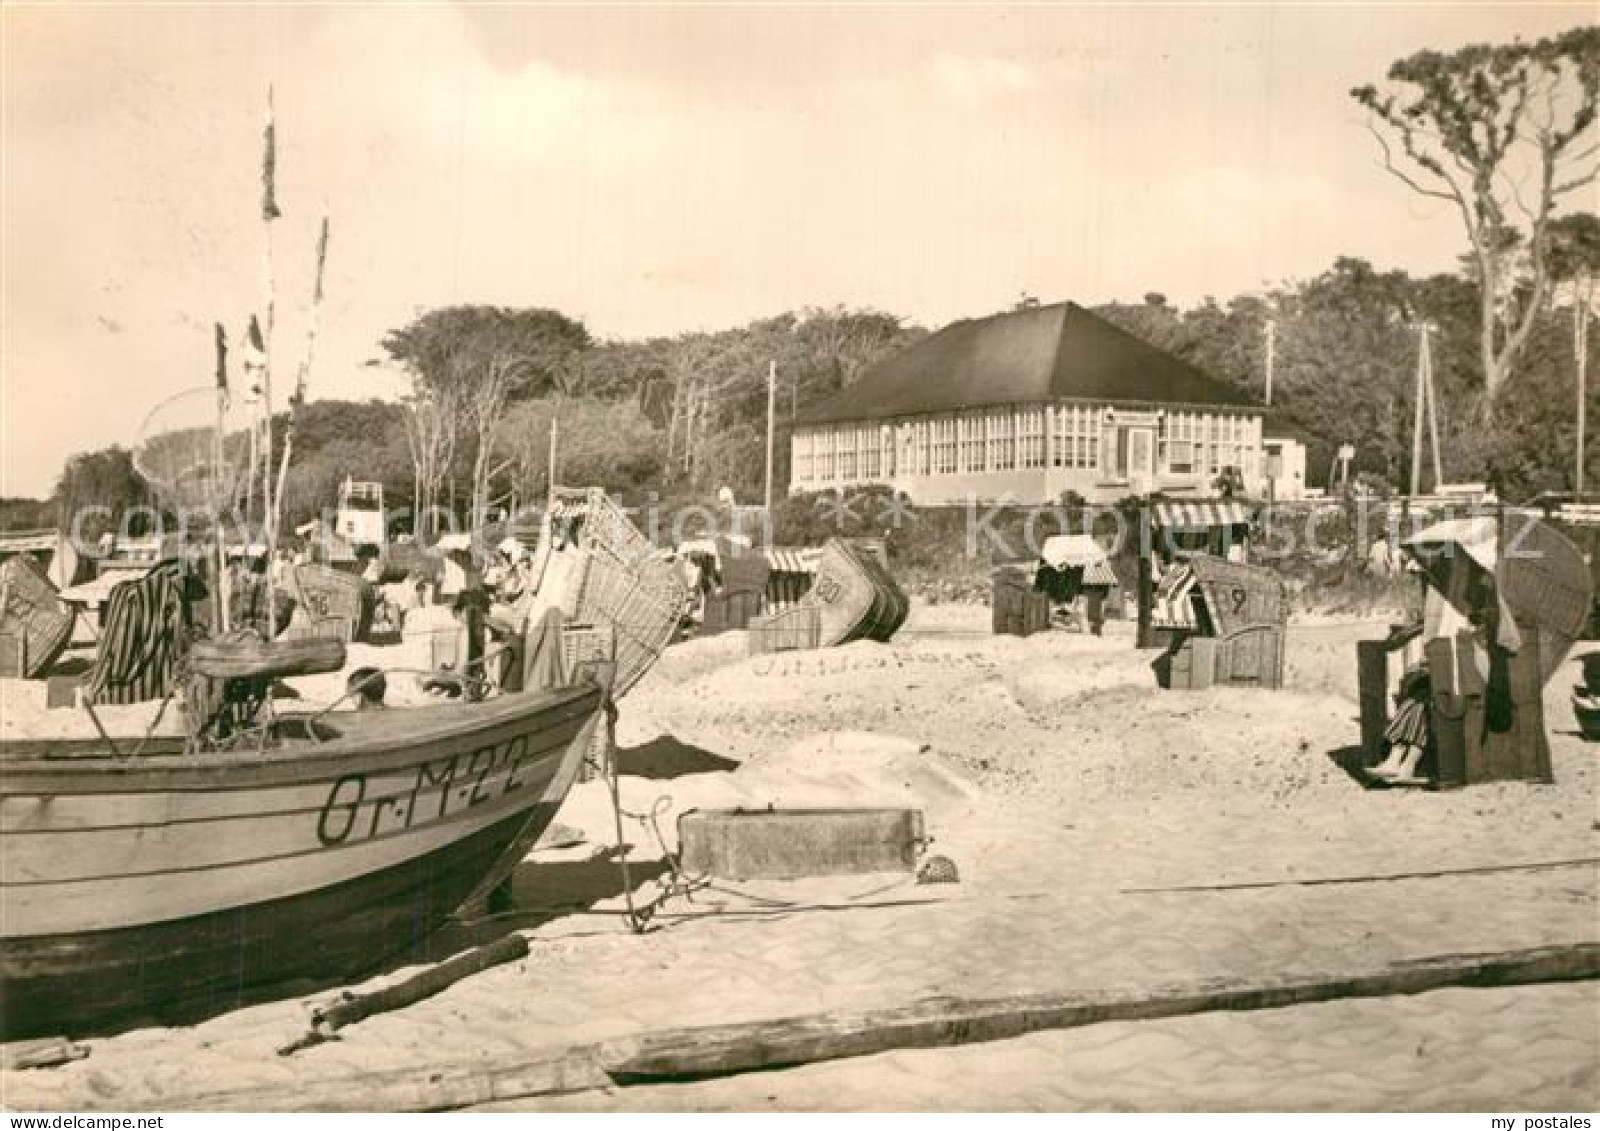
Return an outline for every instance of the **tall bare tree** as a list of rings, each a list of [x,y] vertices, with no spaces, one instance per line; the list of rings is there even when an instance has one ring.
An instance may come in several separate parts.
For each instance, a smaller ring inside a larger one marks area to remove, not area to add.
[[[573,388],[582,369],[575,357],[591,345],[584,325],[554,310],[464,306],[427,311],[404,328],[389,333],[382,343],[387,352],[417,375],[419,393],[427,392],[426,403],[436,410],[454,409],[453,424],[463,433],[452,442],[466,449],[472,464],[472,516],[481,516],[488,504],[497,442],[507,407],[514,401],[546,391]]]
[[[1369,127],[1381,147],[1385,168],[1416,193],[1453,204],[1463,221],[1480,287],[1479,349],[1484,383],[1481,414],[1489,420],[1527,340],[1550,288],[1549,225],[1562,199],[1595,182],[1599,149],[1595,129],[1600,93],[1600,27],[1589,26],[1531,43],[1469,46],[1451,53],[1426,50],[1392,64],[1384,88],[1368,85],[1351,90],[1352,97],[1371,112]]]
[[[435,534],[433,526],[434,512],[439,502],[440,488],[454,460],[457,437],[460,431],[461,397],[459,390],[453,386],[434,387],[414,376],[412,393],[403,398],[405,432],[414,467],[414,532],[420,540]]]
[[[531,371],[532,359],[502,349],[479,363],[475,381],[457,386],[470,390],[464,401],[464,418],[473,438],[472,513],[474,522],[480,520],[489,502],[490,473],[500,431],[511,394]]]

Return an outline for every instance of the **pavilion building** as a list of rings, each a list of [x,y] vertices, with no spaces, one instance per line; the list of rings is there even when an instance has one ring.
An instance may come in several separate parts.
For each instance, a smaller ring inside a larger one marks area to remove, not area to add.
[[[1226,384],[1071,302],[959,321],[871,367],[856,383],[798,417],[792,438],[791,490],[798,493],[881,483],[904,493],[918,505],[948,505],[972,500],[1051,504],[1069,490],[1096,504],[1149,493],[1200,498],[1216,495],[1215,483],[1227,470],[1235,471],[1249,493],[1264,493],[1263,408],[1241,389]]]

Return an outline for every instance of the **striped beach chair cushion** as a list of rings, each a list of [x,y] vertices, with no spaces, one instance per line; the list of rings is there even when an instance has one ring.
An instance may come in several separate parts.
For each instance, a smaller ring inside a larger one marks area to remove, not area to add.
[[[183,580],[176,562],[157,566],[142,578],[121,582],[112,591],[103,620],[98,657],[83,688],[87,700],[98,705],[120,705],[162,698],[174,684],[184,645]]]
[[[1160,578],[1155,590],[1152,621],[1157,627],[1194,630],[1198,626],[1190,597],[1196,585],[1195,573],[1186,565],[1180,564],[1171,568]]]

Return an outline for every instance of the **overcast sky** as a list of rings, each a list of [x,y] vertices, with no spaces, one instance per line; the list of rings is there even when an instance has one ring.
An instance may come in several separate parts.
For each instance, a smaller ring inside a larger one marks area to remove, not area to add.
[[[1342,253],[1417,272],[1451,268],[1463,242],[1456,217],[1386,177],[1348,88],[1380,78],[1391,60],[1422,48],[1541,35],[1593,20],[1593,5],[1452,5],[1424,7],[862,8],[182,7],[3,8],[3,217],[0,221],[0,494],[45,495],[70,452],[134,441],[143,412],[165,396],[208,381],[213,320],[237,333],[264,292],[259,197],[260,134],[267,84],[276,85],[281,219],[274,225],[281,384],[300,351],[316,221],[325,203],[332,221],[327,300],[313,396],[385,395],[393,386],[363,361],[419,308],[458,301],[551,306],[580,317],[601,337],[725,327],[807,304],[871,305],[929,326],[1006,307],[1025,291],[1045,301],[1135,299],[1155,289],[1182,303],[1318,273]]]

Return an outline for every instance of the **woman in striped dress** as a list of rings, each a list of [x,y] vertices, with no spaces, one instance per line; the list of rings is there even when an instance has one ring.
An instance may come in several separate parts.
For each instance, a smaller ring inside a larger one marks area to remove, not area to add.
[[[1385,761],[1367,771],[1370,775],[1392,785],[1426,785],[1429,781],[1415,773],[1430,738],[1429,705],[1431,698],[1431,682],[1426,666],[1419,665],[1408,670],[1402,678],[1396,696],[1396,712],[1385,730],[1384,741],[1388,752]]]

